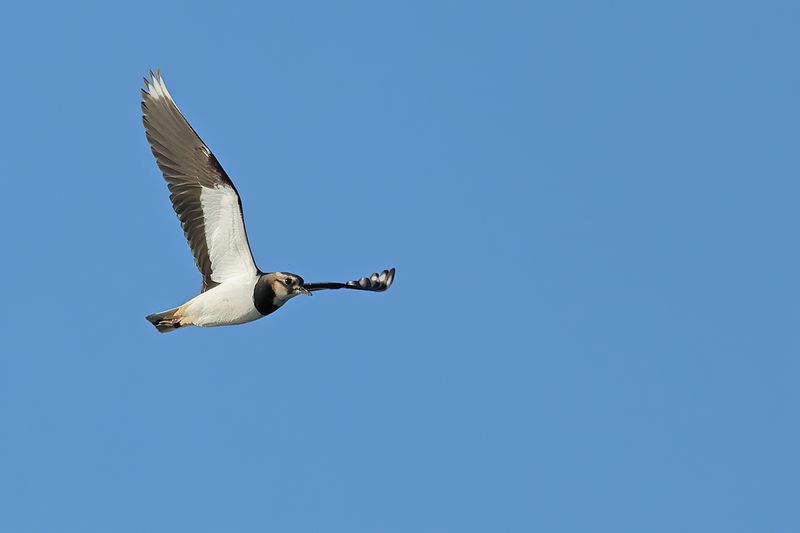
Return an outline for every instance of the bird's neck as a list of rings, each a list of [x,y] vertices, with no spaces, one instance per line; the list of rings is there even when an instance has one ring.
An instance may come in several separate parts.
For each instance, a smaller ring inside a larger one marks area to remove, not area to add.
[[[272,285],[273,277],[269,274],[261,274],[254,287],[253,300],[256,309],[261,315],[265,316],[277,310],[286,300],[279,297],[275,292]]]

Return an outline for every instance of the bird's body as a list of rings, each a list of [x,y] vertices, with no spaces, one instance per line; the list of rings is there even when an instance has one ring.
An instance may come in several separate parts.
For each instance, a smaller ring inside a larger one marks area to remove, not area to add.
[[[143,119],[148,140],[171,193],[170,197],[203,278],[201,293],[181,306],[147,316],[148,320],[161,332],[171,331],[184,326],[215,326],[240,324],[252,321],[272,313],[294,296],[318,290],[343,288],[371,291],[384,291],[391,285],[394,277],[394,269],[346,283],[306,283],[297,275],[281,272],[262,273],[255,264],[247,237],[240,198],[233,184],[211,151],[198,136],[178,109],[167,90],[160,74],[151,73],[150,79],[145,79],[145,88],[142,92]]]
[[[255,320],[264,316],[259,313],[254,303],[254,290],[258,278],[247,275],[243,275],[226,281],[188,301],[179,308],[179,312],[182,325],[212,326],[241,324]]]

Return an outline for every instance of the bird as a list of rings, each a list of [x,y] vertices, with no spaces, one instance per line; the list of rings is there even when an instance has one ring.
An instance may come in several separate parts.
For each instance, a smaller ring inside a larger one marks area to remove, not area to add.
[[[345,289],[376,292],[386,291],[395,279],[395,267],[345,283],[333,282],[307,283],[301,276],[288,272],[262,272],[256,265],[249,243],[245,226],[241,199],[232,181],[208,146],[203,142],[177,106],[166,87],[161,72],[157,71],[144,78],[141,107],[146,138],[169,189],[171,201],[202,277],[201,293],[179,306],[145,317],[161,333],[171,332],[187,326],[211,327],[244,324],[272,314],[294,297],[328,289]]]

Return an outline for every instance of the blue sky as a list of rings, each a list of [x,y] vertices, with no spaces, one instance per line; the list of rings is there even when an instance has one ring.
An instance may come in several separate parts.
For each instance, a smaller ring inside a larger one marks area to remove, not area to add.
[[[2,353],[0,360],[0,532],[348,532],[797,532],[798,516],[800,249],[798,9],[796,2],[353,2],[12,4],[4,8],[1,27],[4,160]],[[157,333],[142,317],[193,297],[201,284],[143,133],[139,105],[141,77],[159,66],[181,109],[223,164],[242,194],[252,247],[261,269],[294,271],[309,280],[342,280],[397,266],[396,285],[386,294],[326,293],[292,302],[273,316],[241,327]]]

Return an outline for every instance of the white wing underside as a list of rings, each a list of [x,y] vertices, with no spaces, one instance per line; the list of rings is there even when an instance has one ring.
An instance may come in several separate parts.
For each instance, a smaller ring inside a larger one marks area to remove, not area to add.
[[[258,273],[249,248],[240,209],[238,196],[234,190],[229,187],[223,185],[212,188],[203,187],[200,196],[203,215],[208,253],[211,263],[211,277],[214,282],[221,283],[227,280],[245,275],[253,277]]]

